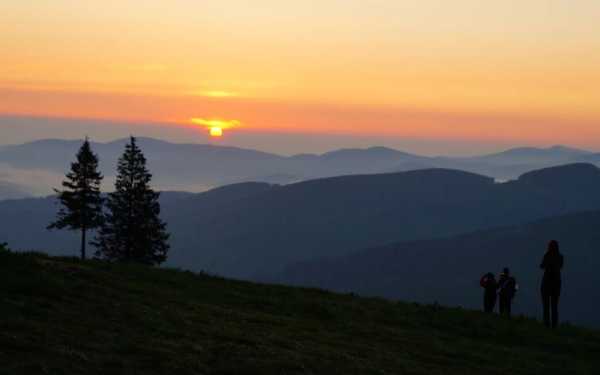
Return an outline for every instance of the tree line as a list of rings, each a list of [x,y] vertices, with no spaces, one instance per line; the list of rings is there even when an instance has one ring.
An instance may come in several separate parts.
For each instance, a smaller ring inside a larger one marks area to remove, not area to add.
[[[166,260],[169,247],[166,225],[160,218],[159,194],[150,187],[152,176],[146,166],[146,158],[132,136],[117,164],[117,174],[114,192],[103,195],[101,191],[103,176],[98,169],[99,159],[92,149],[87,137],[76,155],[76,161],[72,163],[60,190],[56,189],[57,199],[61,205],[55,221],[49,225],[47,229],[65,229],[81,231],[81,246],[80,251],[81,259],[86,259],[86,249],[88,242],[96,247],[95,257],[113,261],[135,262],[151,265],[158,265]],[[89,242],[87,237],[89,231],[96,231],[95,238]]]

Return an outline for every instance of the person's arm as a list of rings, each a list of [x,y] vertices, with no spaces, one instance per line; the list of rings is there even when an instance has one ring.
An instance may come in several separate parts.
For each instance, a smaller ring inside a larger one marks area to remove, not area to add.
[[[546,255],[544,255],[543,259],[540,265],[541,270],[542,269],[545,269],[546,267]]]
[[[561,271],[564,265],[564,256],[562,255],[560,255],[559,262],[559,268]]]

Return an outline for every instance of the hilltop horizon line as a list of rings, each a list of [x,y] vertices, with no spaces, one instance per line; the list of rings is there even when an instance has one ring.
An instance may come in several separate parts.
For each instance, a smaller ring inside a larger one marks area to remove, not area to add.
[[[472,154],[459,155],[439,154],[430,155],[413,151],[408,151],[404,148],[393,147],[374,144],[362,147],[333,147],[324,152],[302,152],[285,155],[281,153],[262,150],[257,147],[248,147],[225,144],[217,144],[209,142],[183,142],[166,139],[159,137],[130,135],[143,142],[155,142],[158,144],[165,144],[179,146],[201,146],[219,149],[233,149],[251,151],[267,154],[284,158],[311,157],[311,156],[322,157],[333,155],[342,152],[385,152],[403,154],[407,156],[415,156],[433,158],[440,157],[458,159],[482,158],[511,153],[532,152],[566,152],[580,154],[580,156],[600,153],[600,150],[593,150],[585,148],[571,146],[567,144],[555,144],[547,146],[539,146],[523,144],[516,144],[512,147],[499,148],[495,151]],[[29,141],[6,144],[0,144],[0,149],[55,142],[68,143],[82,142],[86,137],[78,138],[43,137]],[[93,144],[108,145],[120,145],[127,141],[130,137],[116,137],[111,140],[105,141],[95,141],[91,136],[89,141]]]

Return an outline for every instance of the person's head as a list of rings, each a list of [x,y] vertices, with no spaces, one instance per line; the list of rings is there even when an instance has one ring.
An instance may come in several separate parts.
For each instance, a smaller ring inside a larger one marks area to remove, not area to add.
[[[488,272],[486,275],[487,278],[494,279],[495,277],[493,273],[492,272]]]
[[[510,275],[510,271],[508,267],[505,267],[503,270],[502,274],[505,276],[509,276]]]
[[[550,254],[558,254],[559,252],[559,245],[558,241],[554,240],[551,240],[548,245],[548,247],[547,252]]]

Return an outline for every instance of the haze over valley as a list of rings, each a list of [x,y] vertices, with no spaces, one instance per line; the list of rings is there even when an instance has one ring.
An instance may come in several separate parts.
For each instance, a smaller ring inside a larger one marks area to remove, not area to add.
[[[155,175],[155,185],[159,190],[199,192],[234,183],[247,182],[263,182],[275,184],[287,184],[311,179],[345,175],[362,174],[389,173],[432,168],[444,168],[461,170],[492,177],[499,181],[515,179],[522,174],[536,169],[578,162],[590,162],[600,166],[600,153],[561,146],[545,148],[523,147],[487,155],[464,157],[434,157],[417,155],[385,147],[353,148],[335,150],[321,154],[299,154],[291,156],[284,156],[255,150],[211,144],[177,144],[150,138],[140,138],[140,144],[147,152],[148,162]],[[52,194],[54,188],[58,188],[74,154],[80,145],[80,141],[49,139],[24,144],[0,146],[0,179],[6,186],[0,185],[0,198],[24,197],[29,195],[44,196]],[[91,143],[100,156],[100,169],[107,178],[105,188],[109,188],[114,178],[114,167],[126,139],[121,139],[106,143]]]

